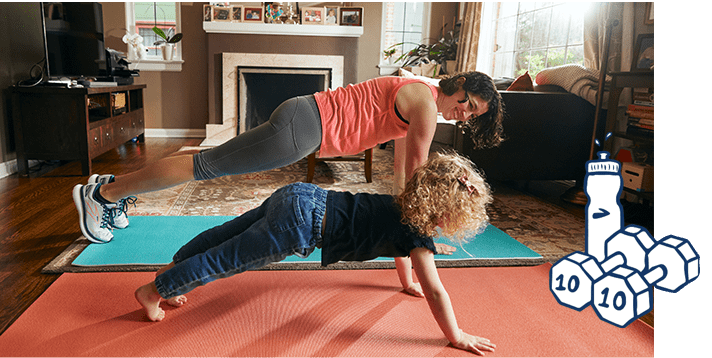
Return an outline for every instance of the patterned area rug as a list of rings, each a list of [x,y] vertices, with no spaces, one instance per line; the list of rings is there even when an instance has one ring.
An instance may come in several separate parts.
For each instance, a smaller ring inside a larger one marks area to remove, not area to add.
[[[128,215],[201,216],[219,215],[224,216],[239,215],[259,205],[275,190],[289,183],[306,180],[307,160],[303,159],[289,166],[259,173],[223,177],[207,181],[194,181],[161,191],[139,195],[136,207],[129,208]],[[573,251],[585,251],[585,221],[553,205],[498,183],[492,183],[494,200],[489,209],[490,219],[492,224],[542,256],[544,261],[553,262]],[[393,178],[393,149],[389,147],[385,149],[373,149],[372,183],[366,183],[362,162],[317,162],[313,183],[330,190],[390,194]],[[71,262],[90,243],[82,236],[46,267],[43,272],[54,273],[71,271]]]
[[[194,181],[165,190],[139,195],[136,208],[130,210],[128,215],[162,215],[173,216],[196,215],[206,216],[211,215],[239,215],[259,205],[277,189],[287,184],[306,180],[307,162],[306,158],[293,164],[277,169],[256,173],[222,177],[206,181]],[[393,178],[393,157],[392,150],[373,149],[372,182],[367,184],[362,162],[317,162],[313,183],[328,190],[390,194]]]

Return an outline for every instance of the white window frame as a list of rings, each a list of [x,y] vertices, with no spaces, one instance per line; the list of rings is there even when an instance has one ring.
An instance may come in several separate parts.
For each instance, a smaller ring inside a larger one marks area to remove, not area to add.
[[[490,73],[493,65],[492,61],[493,57],[492,49],[497,45],[494,42],[494,34],[495,30],[492,25],[494,18],[490,10],[490,6],[494,6],[495,2],[487,2],[483,4],[482,18],[480,22],[481,24],[476,68],[481,71],[491,76],[502,77],[500,76],[512,77],[516,77],[516,74],[512,75],[508,74],[504,75]],[[558,6],[568,6],[557,3],[544,3],[546,8],[553,5]],[[575,46],[567,44],[564,47],[570,48]],[[516,46],[516,33],[513,40]],[[514,56],[512,56],[512,63],[514,60]],[[510,64],[514,69],[514,64]]]
[[[378,61],[379,75],[390,75],[400,68],[403,64],[390,64],[384,59],[383,54],[385,49],[383,45],[383,38],[385,34],[386,22],[386,3],[382,2],[382,22],[379,57]],[[423,30],[422,37],[424,39],[429,37],[431,10],[431,2],[423,2],[423,13],[422,26]]]
[[[149,56],[143,59],[139,60],[132,46],[127,45],[128,51],[128,59],[131,63],[130,69],[137,69],[143,71],[181,71],[183,62],[182,55],[182,41],[175,44],[173,60],[168,61],[158,56]],[[135,16],[135,8],[133,2],[125,2],[126,26],[130,34],[136,33]],[[176,33],[181,33],[181,3],[176,1]]]

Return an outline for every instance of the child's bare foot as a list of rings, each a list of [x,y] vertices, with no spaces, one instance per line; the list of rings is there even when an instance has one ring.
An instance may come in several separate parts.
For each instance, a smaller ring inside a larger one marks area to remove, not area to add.
[[[187,303],[187,297],[183,295],[179,295],[166,300],[166,304],[167,303],[172,306],[176,307],[180,307]]]
[[[135,292],[135,297],[144,309],[148,317],[152,321],[161,321],[165,316],[165,312],[159,306],[161,298],[153,282],[140,287]]]

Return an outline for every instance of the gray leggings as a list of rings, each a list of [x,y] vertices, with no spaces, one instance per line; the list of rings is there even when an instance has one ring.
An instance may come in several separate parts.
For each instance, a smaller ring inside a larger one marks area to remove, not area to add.
[[[195,180],[205,180],[227,175],[235,175],[263,171],[282,167],[293,163],[318,150],[320,146],[322,134],[321,120],[315,98],[311,95],[292,98],[282,103],[271,115],[268,121],[235,137],[219,146],[201,152],[193,156],[194,176]]]

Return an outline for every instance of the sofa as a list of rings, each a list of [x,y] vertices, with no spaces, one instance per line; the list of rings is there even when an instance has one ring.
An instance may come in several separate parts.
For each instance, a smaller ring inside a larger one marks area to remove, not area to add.
[[[589,159],[595,116],[595,106],[578,96],[567,92],[557,86],[535,86],[535,91],[517,91],[499,90],[505,106],[505,117],[503,122],[505,139],[498,147],[476,150],[470,137],[462,134],[454,125],[444,122],[439,122],[435,141],[441,144],[450,145],[459,152],[470,158],[484,173],[488,180],[583,180],[586,170],[586,163]],[[605,112],[599,116],[598,134],[596,138],[602,138],[602,134],[605,130]],[[453,138],[451,143],[447,143],[449,138]]]

